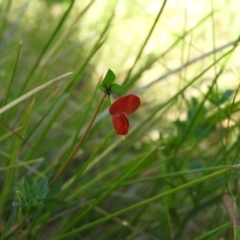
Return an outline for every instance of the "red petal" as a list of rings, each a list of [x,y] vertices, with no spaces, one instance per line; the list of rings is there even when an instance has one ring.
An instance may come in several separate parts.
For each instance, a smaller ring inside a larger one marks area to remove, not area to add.
[[[130,94],[119,98],[111,105],[109,109],[109,113],[112,115],[116,115],[121,113],[130,114],[134,112],[140,105],[140,98],[137,96],[133,94]]]
[[[129,126],[129,122],[127,118],[124,114],[120,114],[122,115],[114,115],[112,116],[112,120],[116,133],[120,135],[126,135],[128,132]]]

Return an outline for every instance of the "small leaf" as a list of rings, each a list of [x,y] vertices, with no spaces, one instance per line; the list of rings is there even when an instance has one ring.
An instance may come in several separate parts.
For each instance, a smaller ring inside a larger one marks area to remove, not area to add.
[[[221,102],[222,103],[223,103],[229,99],[232,95],[234,92],[233,90],[228,90],[230,89],[226,90],[222,93]]]
[[[31,207],[40,207],[41,206],[39,202],[34,198],[32,198],[32,200],[31,198],[29,202],[28,200],[28,205]]]
[[[114,82],[116,78],[116,77],[112,70],[109,69],[106,74],[102,82],[103,85],[104,83],[107,87],[110,86],[113,82],[114,84]]]
[[[54,198],[49,198],[47,199],[43,199],[43,207],[47,210],[51,212],[52,212],[56,211],[65,206],[67,202]]]
[[[34,193],[34,197],[40,197],[39,187],[36,181],[34,181],[31,187]]]
[[[106,84],[101,83],[98,87],[99,89],[100,90],[104,92],[106,92],[107,87]]]
[[[62,179],[60,176],[60,179],[59,177],[50,189],[46,195],[46,197],[51,198],[55,196],[59,193],[60,193],[60,192],[62,188]],[[49,184],[54,178],[54,176],[53,176],[49,178]]]
[[[25,177],[25,181],[24,179],[25,183],[27,183],[30,187],[34,182],[34,180],[30,177],[27,175]]]
[[[36,217],[40,214],[41,210],[41,208],[35,208],[35,209],[31,211],[31,212],[28,216],[28,220],[32,219]]]
[[[114,83],[115,84],[111,84],[110,87],[112,92],[118,95],[119,95],[122,89],[122,86],[119,85]]]
[[[39,183],[39,187],[40,197],[42,198],[46,196],[50,189],[49,189],[48,185],[49,179],[47,178],[42,179]]]
[[[220,93],[216,91],[212,91],[209,97],[209,101],[217,105],[223,104],[225,102],[231,97],[234,92],[233,90],[228,90],[230,89],[223,91],[225,92]]]
[[[35,196],[34,192],[32,188],[32,186],[34,182],[33,178],[32,180],[28,175],[26,175],[24,181],[24,197],[26,200],[29,199],[33,198]]]
[[[29,207],[29,205],[27,204],[16,202],[12,202],[12,206],[15,207]]]

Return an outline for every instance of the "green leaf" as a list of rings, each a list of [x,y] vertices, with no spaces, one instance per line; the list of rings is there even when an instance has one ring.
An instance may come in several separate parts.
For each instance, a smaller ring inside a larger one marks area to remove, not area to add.
[[[222,94],[221,99],[221,103],[223,103],[229,99],[232,95],[234,92],[233,90],[225,90]]]
[[[40,197],[39,188],[39,187],[36,181],[34,181],[31,187],[34,193],[34,197]]]
[[[43,199],[43,207],[47,210],[51,212],[57,211],[58,210],[63,207],[68,203],[66,202],[65,201],[54,198],[45,198],[47,199]]]
[[[59,193],[60,193],[60,192],[62,188],[62,179],[63,178],[59,177],[50,189],[46,195],[46,197],[51,198],[55,196]],[[53,176],[49,178],[49,182],[51,182],[54,178],[54,176]]]
[[[29,185],[30,187],[34,182],[34,180],[30,177],[27,175],[25,177],[24,183]]]
[[[31,198],[29,202],[28,200],[28,205],[31,207],[40,207],[40,203],[34,198],[32,198],[32,200]]]
[[[101,83],[98,87],[99,89],[100,90],[104,92],[106,92],[107,87],[106,84]]]
[[[110,85],[111,91],[118,95],[118,93],[119,95],[122,89],[122,86],[119,85],[114,83],[115,84],[112,84]]]
[[[31,210],[31,212],[28,216],[28,220],[32,219],[36,217],[40,214],[41,210],[41,208],[33,208],[35,209]]]
[[[210,102],[215,103],[213,104],[219,105],[227,101],[231,97],[234,92],[234,91],[227,89],[228,90],[223,91],[225,92],[219,93],[216,91],[212,91],[209,97]]]
[[[12,206],[15,207],[29,207],[29,205],[27,204],[16,202],[12,202]]]
[[[34,198],[35,196],[34,192],[32,188],[33,183],[34,185],[34,180],[32,179],[27,175],[25,176],[24,185],[24,195],[26,196],[24,196],[26,200],[29,199]]]
[[[50,189],[49,189],[48,185],[49,179],[47,178],[42,179],[39,183],[39,189],[40,197],[44,198],[46,196]]]
[[[107,87],[110,86],[113,82],[114,84],[114,82],[116,78],[116,77],[112,70],[109,69],[104,78],[102,82],[103,85],[104,83]]]

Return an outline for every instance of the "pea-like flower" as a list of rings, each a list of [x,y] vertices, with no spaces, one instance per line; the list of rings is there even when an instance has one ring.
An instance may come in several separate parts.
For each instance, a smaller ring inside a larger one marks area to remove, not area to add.
[[[112,116],[112,120],[114,128],[117,134],[121,135],[123,136],[127,134],[129,129],[129,123],[128,119],[126,115],[128,115],[136,111],[140,105],[141,102],[139,97],[133,94],[130,94],[119,98],[110,106],[109,111],[109,112]]]

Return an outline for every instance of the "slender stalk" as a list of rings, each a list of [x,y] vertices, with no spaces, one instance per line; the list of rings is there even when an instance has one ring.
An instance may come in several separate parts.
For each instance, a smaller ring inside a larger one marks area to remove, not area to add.
[[[156,26],[160,17],[162,14],[164,9],[167,2],[167,0],[164,0],[162,5],[154,22],[147,36],[142,45],[132,66],[128,72],[126,77],[124,81],[124,85],[127,85],[128,82],[132,72],[137,63],[141,56],[145,47],[147,44]]]
[[[184,189],[186,189],[195,185],[196,184],[203,182],[209,179],[212,179],[227,172],[232,170],[239,169],[240,165],[240,164],[238,164],[213,173],[203,177],[194,180],[190,182],[186,183],[174,188],[164,192],[151,197],[130,206],[122,209],[114,213],[112,213],[95,221],[93,221],[87,224],[73,230],[57,237],[53,240],[66,239],[66,237],[68,237],[73,235],[84,231],[98,225],[102,223],[131,211],[138,208],[160,199],[164,197],[172,194]]]
[[[11,228],[9,232],[8,232],[4,238],[5,239],[9,238],[11,236],[18,230],[23,226],[27,219],[25,216],[20,222]]]
[[[12,70],[12,72],[9,80],[9,84],[8,84],[4,100],[3,101],[3,105],[4,107],[7,103],[9,98],[10,93],[13,83],[13,81],[16,75],[18,65],[20,57],[21,50],[22,46],[22,42],[20,40],[18,47],[16,58],[14,61],[13,66],[11,66]]]
[[[107,95],[105,94],[104,94],[96,109],[94,114],[90,122],[85,131],[78,142],[73,150],[66,161],[57,174],[50,184],[49,187],[50,189],[52,186],[62,173],[66,168],[75,155],[80,146],[87,135],[97,115],[104,100]]]
[[[68,8],[59,22],[59,23],[54,31],[47,42],[43,49],[30,71],[29,74],[26,79],[22,85],[22,87],[20,90],[19,95],[22,95],[31,79],[33,75],[36,71],[37,70],[42,59],[56,38],[57,34],[61,31],[62,27],[64,24],[72,9],[74,5],[75,1],[76,0],[72,0]]]

